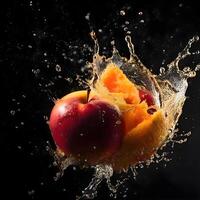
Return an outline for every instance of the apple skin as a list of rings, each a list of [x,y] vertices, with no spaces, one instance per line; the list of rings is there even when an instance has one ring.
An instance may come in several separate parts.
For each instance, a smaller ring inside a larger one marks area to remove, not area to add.
[[[51,132],[56,145],[65,155],[70,155],[74,156],[82,161],[86,161],[93,164],[101,161],[108,158],[117,151],[120,147],[123,139],[124,133],[124,124],[122,120],[121,116],[118,110],[112,105],[106,101],[95,97],[91,99],[87,102],[87,91],[80,91],[78,92],[74,92],[68,95],[57,101],[51,113],[50,120],[50,124],[49,122]]]
[[[146,101],[147,105],[150,106],[155,105],[155,102],[153,97],[150,91],[149,91],[145,89],[140,89],[139,92],[139,96],[141,100],[142,101]]]

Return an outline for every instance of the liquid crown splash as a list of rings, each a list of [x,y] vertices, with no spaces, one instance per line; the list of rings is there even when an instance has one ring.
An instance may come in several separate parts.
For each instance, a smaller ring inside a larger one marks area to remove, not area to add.
[[[155,75],[147,68],[143,64],[135,53],[134,46],[129,35],[125,37],[125,38],[130,54],[130,58],[121,57],[113,42],[113,50],[112,55],[109,59],[99,54],[99,45],[95,34],[92,30],[91,36],[95,44],[94,50],[93,63],[88,63],[87,68],[94,70],[92,79],[87,82],[91,90],[98,90],[95,85],[104,69],[110,64],[113,64],[120,68],[123,72],[133,83],[149,90],[154,95],[156,106],[163,110],[167,126],[165,127],[167,131],[163,137],[162,142],[159,146],[160,149],[173,139],[176,124],[182,112],[182,110],[185,100],[185,94],[188,87],[187,79],[192,78],[196,76],[196,72],[200,69],[199,65],[193,70],[188,67],[185,67],[181,70],[179,66],[179,62],[190,55],[199,54],[199,52],[190,53],[190,49],[193,43],[198,41],[200,37],[196,36],[190,39],[183,51],[178,54],[177,58],[173,61],[165,68],[161,67],[159,75]],[[97,194],[97,186],[106,178],[108,186],[112,193],[116,193],[117,189],[123,181],[115,186],[112,185],[110,179],[113,174],[113,165],[109,162],[93,166],[92,166],[95,170],[94,176],[88,186],[82,192],[82,196],[76,198],[79,199],[83,198],[88,199],[93,199]],[[77,160],[71,157],[66,157],[60,153],[51,151],[55,159],[55,163],[60,169],[56,179],[63,175],[65,169],[69,166],[75,164],[79,164]],[[145,162],[148,164],[153,163],[153,157]],[[160,157],[155,152],[154,157]],[[135,165],[129,167],[134,170]],[[138,166],[143,166],[140,162]],[[87,165],[82,167],[88,167]],[[124,169],[126,172],[128,169]]]

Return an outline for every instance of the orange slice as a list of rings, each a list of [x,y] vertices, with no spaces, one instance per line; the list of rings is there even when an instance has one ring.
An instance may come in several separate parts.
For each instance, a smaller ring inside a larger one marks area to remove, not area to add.
[[[160,110],[155,113],[154,113],[152,117],[143,121],[134,128],[126,135],[125,136],[124,140],[120,149],[113,157],[111,163],[114,169],[114,170],[119,171],[123,169],[127,169],[129,166],[133,166],[138,163],[150,159],[152,156],[162,144],[164,142],[167,135],[167,129],[164,116],[162,110]]]
[[[119,171],[151,158],[152,156],[165,140],[167,136],[167,124],[166,119],[163,113],[163,110],[155,106],[156,105],[149,107],[145,101],[141,101],[139,94],[138,86],[131,82],[117,65],[110,63],[102,73],[93,90],[92,89],[93,94],[107,99],[120,108],[125,125],[125,131],[126,133],[122,143],[122,145],[118,152],[114,155],[113,155],[111,159],[105,162],[112,164],[114,170]],[[154,108],[155,113],[148,113],[148,109]]]
[[[107,88],[110,93],[118,93],[122,94],[126,103],[131,104],[136,104],[140,102],[139,93],[137,89],[134,84],[130,81],[119,67],[112,63],[110,63],[106,68],[101,75],[100,80],[105,87]]]

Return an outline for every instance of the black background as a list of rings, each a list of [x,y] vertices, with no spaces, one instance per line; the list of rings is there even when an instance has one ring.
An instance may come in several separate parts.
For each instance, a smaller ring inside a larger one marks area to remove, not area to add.
[[[87,60],[91,60],[92,53],[89,47],[94,47],[89,35],[90,29],[85,18],[88,11],[91,15],[91,23],[98,36],[101,47],[108,48],[102,51],[106,56],[110,55],[110,41],[115,39],[117,47],[123,55],[129,56],[124,40],[125,33],[122,26],[127,19],[130,23],[127,28],[131,31],[137,53],[144,63],[158,73],[160,66],[164,66],[174,59],[183,48],[189,39],[195,35],[200,35],[200,6],[191,1],[123,1],[111,0],[106,2],[100,1],[67,1],[63,0],[33,1],[15,1],[4,1],[1,6],[0,19],[0,28],[2,35],[0,39],[0,58],[1,99],[6,101],[2,105],[0,114],[1,118],[1,137],[0,141],[2,149],[1,156],[1,183],[2,199],[7,199],[12,196],[16,198],[35,199],[53,198],[60,199],[74,199],[89,182],[91,178],[91,171],[69,168],[62,179],[56,182],[52,179],[57,171],[52,165],[53,159],[45,149],[47,140],[53,145],[48,127],[43,116],[49,116],[53,104],[51,97],[60,97],[71,91],[81,88],[75,79],[78,73],[82,78],[86,75],[79,69]],[[122,199],[124,188],[129,188],[126,199],[200,199],[200,158],[199,154],[200,134],[200,91],[199,87],[200,79],[199,75],[194,79],[189,81],[189,88],[187,92],[187,100],[179,124],[180,132],[193,131],[186,144],[175,145],[174,152],[171,156],[172,160],[168,163],[153,164],[150,168],[140,169],[136,181],[131,179],[125,183],[123,188],[119,191],[117,199]],[[109,199],[109,193],[105,183],[99,187],[99,196],[95,199]],[[194,56],[184,62],[194,67],[200,61],[199,56]],[[62,71],[58,73],[55,69],[56,64],[61,65]],[[126,16],[120,16],[120,10],[125,10]],[[55,85],[46,86],[51,80]],[[200,49],[199,43],[193,48]],[[65,80],[70,77],[72,81]],[[104,32],[98,32],[99,28]]]

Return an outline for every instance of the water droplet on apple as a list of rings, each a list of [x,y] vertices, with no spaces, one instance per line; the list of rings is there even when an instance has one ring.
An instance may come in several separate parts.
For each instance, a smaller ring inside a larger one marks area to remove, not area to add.
[[[119,120],[117,121],[116,122],[117,125],[121,124],[121,121]]]

